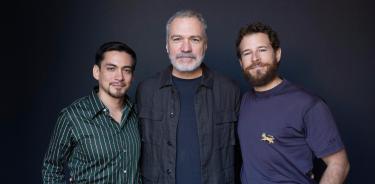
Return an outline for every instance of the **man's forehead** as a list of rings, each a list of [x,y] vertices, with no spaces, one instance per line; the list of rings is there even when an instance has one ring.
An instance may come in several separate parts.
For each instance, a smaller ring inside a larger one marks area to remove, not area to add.
[[[204,30],[204,26],[197,18],[193,17],[184,17],[180,18],[177,18],[172,21],[170,25],[170,29],[197,29]]]
[[[132,66],[134,62],[133,59],[130,54],[127,53],[122,51],[110,51],[105,53],[104,52],[104,57],[101,63],[102,66],[115,66],[119,67]],[[116,53],[114,56],[113,53]]]
[[[271,42],[266,34],[262,33],[261,34],[257,33],[255,34],[249,34],[243,37],[243,38],[240,44],[243,47],[266,47],[271,46]]]
[[[175,33],[177,34],[171,34],[170,37],[172,38],[177,37],[181,37],[196,38],[203,38],[203,35],[201,34],[186,34],[188,35],[181,34]]]

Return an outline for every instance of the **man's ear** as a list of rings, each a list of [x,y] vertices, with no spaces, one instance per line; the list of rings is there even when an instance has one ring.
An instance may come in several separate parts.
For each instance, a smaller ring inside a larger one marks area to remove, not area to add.
[[[97,80],[99,80],[100,73],[100,69],[98,65],[95,64],[93,67],[93,77]]]
[[[242,69],[243,67],[243,66],[241,58],[238,59],[238,60],[241,67]]]
[[[208,46],[207,42],[208,43],[206,38],[204,47],[205,53],[207,50]]]
[[[276,60],[278,64],[281,58],[281,48],[279,48],[277,49],[275,55],[276,53]]]

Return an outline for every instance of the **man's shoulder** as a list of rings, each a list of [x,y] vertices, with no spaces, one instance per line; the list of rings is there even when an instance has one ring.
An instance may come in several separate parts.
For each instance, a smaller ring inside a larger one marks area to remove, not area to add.
[[[71,120],[76,119],[77,119],[78,116],[83,116],[83,117],[92,115],[91,114],[91,111],[92,107],[90,106],[94,105],[90,102],[90,98],[89,96],[86,96],[79,98],[74,101],[69,105],[61,110],[60,112],[60,116],[66,116],[64,117]]]
[[[162,72],[159,72],[140,82],[137,87],[136,94],[136,104],[138,104],[138,108],[141,104],[148,103],[152,100],[154,95],[153,95],[160,87],[161,81],[160,83],[161,79]]]
[[[138,85],[138,87],[152,87],[156,86],[160,84],[160,77],[162,72],[158,72],[152,75],[152,76],[145,79],[141,81]]]
[[[239,86],[237,82],[225,75],[216,71],[212,71],[211,69],[211,72],[212,78],[214,82],[214,86],[217,86],[223,88],[227,88],[239,90]]]
[[[290,97],[294,99],[293,101],[296,102],[307,104],[310,106],[318,102],[324,101],[322,98],[308,89],[297,84],[294,84],[289,82],[289,86],[288,86],[286,91],[285,92],[289,94]]]

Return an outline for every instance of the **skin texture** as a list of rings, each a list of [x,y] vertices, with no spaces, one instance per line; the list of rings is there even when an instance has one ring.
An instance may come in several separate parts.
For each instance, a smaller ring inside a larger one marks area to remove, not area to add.
[[[172,75],[181,78],[185,79],[189,79],[196,78],[202,75],[202,71],[200,65],[203,60],[207,47],[207,40],[204,33],[204,28],[201,22],[197,18],[193,17],[184,17],[180,18],[176,18],[171,22],[166,47],[169,57],[173,66]]]
[[[342,150],[328,156],[322,158],[325,163],[326,163],[327,167],[321,179],[320,184],[339,184],[344,183],[346,177],[348,173],[350,168],[346,152],[343,148]]]
[[[100,65],[100,67],[94,64],[93,71],[93,75],[96,80],[98,80],[99,88],[98,96],[104,104],[105,106],[109,108],[110,114],[117,122],[120,122],[125,95],[130,87],[133,80],[133,72],[132,70],[133,60],[131,56],[125,52],[113,51],[109,51],[104,54],[104,58]]]
[[[245,77],[249,79],[253,86],[256,91],[265,91],[271,89],[279,84],[281,80],[277,75],[277,66],[280,61],[281,55],[281,49],[274,50],[271,45],[271,44],[267,35],[263,33],[255,33],[244,36],[239,46],[240,50],[241,56],[239,61],[245,75]]]

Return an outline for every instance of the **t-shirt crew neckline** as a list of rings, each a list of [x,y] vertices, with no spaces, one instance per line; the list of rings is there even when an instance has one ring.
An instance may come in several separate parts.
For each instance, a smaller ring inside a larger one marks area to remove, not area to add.
[[[253,87],[252,91],[255,97],[268,97],[273,96],[279,94],[279,92],[280,92],[287,86],[289,82],[286,80],[282,78],[282,82],[273,88],[269,90],[265,91],[255,91]]]

